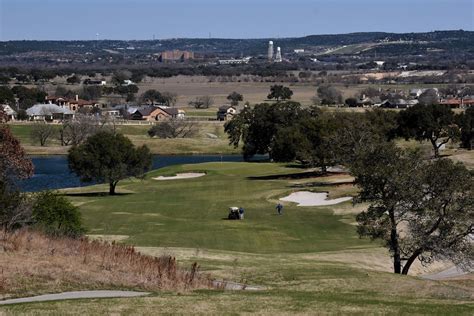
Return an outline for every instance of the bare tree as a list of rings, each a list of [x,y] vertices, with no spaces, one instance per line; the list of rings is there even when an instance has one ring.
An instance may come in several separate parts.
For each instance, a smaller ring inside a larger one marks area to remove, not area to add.
[[[178,99],[178,95],[176,93],[164,91],[161,95],[164,102],[166,106],[174,107],[176,104]]]
[[[30,134],[31,139],[35,142],[39,142],[41,146],[46,146],[47,141],[55,134],[55,129],[53,125],[44,122],[33,124]]]
[[[186,121],[179,119],[174,119],[162,122],[155,125],[147,132],[150,137],[167,138],[188,138],[196,135],[197,131],[197,126],[195,122],[190,121]]]
[[[208,108],[214,104],[214,100],[212,96],[206,95],[204,96],[196,97],[194,101],[189,102],[190,107],[191,106],[193,106],[198,109],[201,108]]]
[[[106,117],[98,117],[82,114],[76,114],[75,120],[68,121],[63,124],[59,132],[59,139],[63,146],[72,145],[78,145],[82,143],[89,137],[95,134],[99,131],[104,130],[110,130],[114,132],[116,129],[115,122],[112,118]]]

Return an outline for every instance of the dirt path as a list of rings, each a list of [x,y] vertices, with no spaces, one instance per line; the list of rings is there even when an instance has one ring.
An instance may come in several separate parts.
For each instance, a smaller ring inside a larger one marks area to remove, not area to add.
[[[23,303],[40,302],[61,300],[78,299],[105,298],[131,297],[135,297],[148,295],[151,293],[145,292],[121,291],[97,290],[99,291],[82,291],[66,292],[54,294],[39,295],[39,296],[21,298],[11,299],[0,301],[0,305],[5,305]]]

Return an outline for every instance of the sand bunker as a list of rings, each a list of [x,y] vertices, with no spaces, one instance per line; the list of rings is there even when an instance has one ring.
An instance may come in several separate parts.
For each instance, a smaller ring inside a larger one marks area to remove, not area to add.
[[[200,177],[205,175],[205,173],[180,173],[174,176],[162,176],[152,178],[155,180],[169,180],[184,179],[195,178]]]
[[[306,191],[302,191],[298,192],[295,192],[286,197],[279,199],[282,201],[286,201],[298,203],[298,206],[322,206],[333,205],[348,201],[352,199],[352,197],[345,197],[329,200],[327,199],[329,194],[325,192],[317,193]]]

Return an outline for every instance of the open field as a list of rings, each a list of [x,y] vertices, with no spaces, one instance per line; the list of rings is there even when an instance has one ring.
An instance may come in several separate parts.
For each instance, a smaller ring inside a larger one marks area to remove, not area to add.
[[[119,183],[119,196],[111,197],[97,193],[107,190],[103,185],[64,191],[73,202],[80,207],[89,233],[95,238],[107,238],[138,245],[138,251],[153,255],[173,255],[185,266],[197,260],[204,272],[209,272],[213,277],[266,287],[262,292],[240,291],[200,290],[192,292],[155,292],[151,297],[24,304],[0,308],[7,313],[78,314],[146,314],[163,313],[238,314],[243,313],[276,314],[308,314],[347,313],[364,315],[369,314],[445,314],[472,315],[474,280],[471,275],[459,280],[432,281],[410,276],[398,276],[390,273],[391,265],[387,251],[377,244],[357,237],[353,223],[355,214],[364,208],[364,204],[353,207],[350,202],[324,207],[298,207],[293,203],[284,203],[284,216],[277,216],[274,208],[278,199],[292,192],[303,190],[329,192],[330,199],[356,194],[353,186],[334,183],[350,180],[346,174],[300,178],[297,174],[308,170],[280,164],[256,163],[208,163],[198,165],[174,166],[152,172],[143,180],[130,180]],[[205,176],[199,178],[164,181],[155,181],[152,177],[173,175],[181,172],[206,172]],[[228,206],[243,206],[246,210],[244,221],[225,221]],[[442,269],[446,266],[441,263],[428,268],[416,264],[410,274],[419,275]]]
[[[137,146],[144,144],[148,146],[153,154],[171,154],[175,155],[184,154],[236,154],[240,153],[240,149],[229,146],[227,136],[224,132],[223,123],[219,122],[206,123],[205,121],[197,123],[199,133],[191,138],[184,138],[166,139],[150,138],[147,133],[151,125],[119,125],[117,130],[129,138]],[[18,138],[28,154],[33,155],[42,155],[67,154],[70,146],[60,146],[59,140],[53,137],[46,146],[42,147],[32,141],[30,134],[32,128],[32,124],[9,124],[14,135]],[[217,136],[217,138],[212,138],[207,134],[212,134]]]
[[[228,104],[229,102],[226,98],[231,92],[236,91],[242,94],[245,102],[252,104],[264,102],[268,102],[267,97],[270,91],[271,86],[277,84],[288,86],[293,92],[292,100],[300,103],[304,105],[313,105],[312,98],[316,95],[317,85],[310,83],[293,83],[271,82],[209,82],[209,78],[195,76],[193,77],[181,76],[163,79],[150,79],[138,84],[140,90],[139,94],[144,92],[149,89],[155,89],[159,91],[170,91],[178,94],[178,98],[177,107],[186,108],[190,109],[188,103],[196,97],[204,95],[210,95],[214,97],[215,102],[213,107],[217,107],[223,104]],[[350,97],[357,95],[365,88],[370,87],[385,89],[397,89],[407,91],[413,88],[438,88],[446,86],[442,84],[360,84],[347,85],[335,83],[337,84],[332,84],[342,92],[344,99]]]
[[[205,116],[210,116],[215,117],[215,111],[212,111],[204,109],[195,111],[187,104],[198,96],[209,95],[214,98],[214,109],[229,102],[226,98],[231,92],[235,91],[241,93],[244,98],[243,102],[249,102],[253,104],[265,102],[270,91],[271,86],[277,84],[289,86],[293,93],[292,100],[299,102],[305,105],[312,105],[311,99],[316,93],[317,87],[314,83],[300,82],[296,83],[280,82],[244,82],[247,76],[235,77],[235,82],[220,82],[217,80],[211,82],[210,77],[200,76],[184,76],[180,75],[169,78],[155,78],[145,77],[143,81],[137,84],[139,88],[138,96],[150,89],[155,89],[161,92],[167,91],[175,93],[179,96],[176,106],[190,111],[191,116],[196,115],[200,112]],[[352,97],[360,93],[360,91],[368,87],[384,89],[397,89],[407,91],[413,88],[439,88],[447,86],[447,84],[350,84],[350,85],[334,83],[333,85],[341,90],[344,98]],[[54,94],[57,85],[46,84],[44,87],[50,94]],[[63,85],[68,89],[79,91],[82,89],[82,85],[69,85]],[[123,102],[118,98],[111,103],[113,104]]]

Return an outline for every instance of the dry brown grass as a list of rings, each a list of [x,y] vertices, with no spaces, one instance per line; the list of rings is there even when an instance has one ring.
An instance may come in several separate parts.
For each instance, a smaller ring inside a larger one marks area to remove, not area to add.
[[[37,232],[26,230],[22,230],[11,233],[2,232],[0,238],[0,298],[44,292],[56,292],[70,289],[131,288],[152,291],[162,290],[183,291],[201,288],[212,288],[212,281],[207,274],[200,274],[198,265],[194,262],[189,270],[178,267],[175,257],[169,256],[156,257],[142,254],[132,246],[87,239],[51,238]]]

